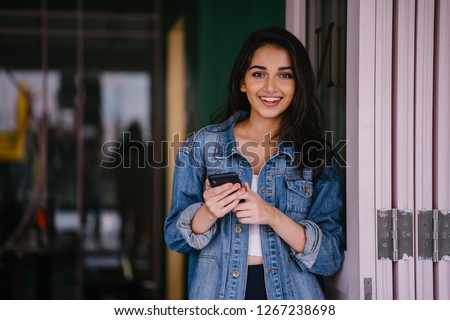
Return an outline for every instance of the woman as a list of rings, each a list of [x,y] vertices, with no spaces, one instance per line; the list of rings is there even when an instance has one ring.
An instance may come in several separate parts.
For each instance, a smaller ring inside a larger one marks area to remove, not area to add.
[[[270,27],[252,33],[245,42],[235,62],[230,78],[223,124],[205,127],[192,135],[180,149],[176,161],[171,209],[165,223],[165,237],[167,245],[177,252],[189,254],[188,289],[190,299],[324,299],[324,294],[318,278],[332,274],[340,268],[343,258],[343,232],[339,222],[341,203],[340,183],[337,168],[330,166],[332,156],[325,146],[319,147],[321,133],[320,114],[314,92],[314,75],[305,49],[297,38],[284,29]],[[242,183],[228,183],[212,188],[208,175],[236,171]]]

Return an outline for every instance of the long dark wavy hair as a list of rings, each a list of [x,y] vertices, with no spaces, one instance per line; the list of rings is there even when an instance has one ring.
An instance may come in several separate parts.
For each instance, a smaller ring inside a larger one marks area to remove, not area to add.
[[[268,27],[251,33],[244,43],[236,59],[229,78],[226,99],[222,108],[221,122],[238,111],[245,111],[250,112],[251,108],[245,92],[241,92],[240,88],[246,72],[250,66],[251,59],[256,50],[266,45],[272,45],[286,50],[289,55],[291,61],[296,88],[292,102],[288,109],[283,113],[280,127],[276,135],[282,140],[292,143],[298,154],[301,155],[301,159],[295,159],[301,174],[306,166],[313,169],[313,177],[317,180],[327,156],[327,148],[322,144],[322,149],[316,144],[322,142],[323,122],[318,101],[315,92],[315,75],[305,47],[293,34],[286,30],[278,27]]]

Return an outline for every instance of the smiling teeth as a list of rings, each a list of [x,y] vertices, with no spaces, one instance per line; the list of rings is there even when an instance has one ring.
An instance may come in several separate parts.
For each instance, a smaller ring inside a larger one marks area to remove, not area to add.
[[[272,102],[278,101],[282,99],[281,98],[273,97],[262,97],[261,99],[265,101]]]

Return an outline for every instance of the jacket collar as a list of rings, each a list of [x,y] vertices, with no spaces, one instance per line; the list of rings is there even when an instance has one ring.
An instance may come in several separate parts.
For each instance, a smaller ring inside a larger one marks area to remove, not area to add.
[[[232,156],[235,153],[239,153],[236,142],[234,134],[234,128],[237,123],[247,118],[248,118],[248,112],[244,111],[238,111],[231,116],[220,125],[218,131],[218,146],[216,150],[216,158],[224,158]],[[291,161],[295,159],[295,150],[292,142],[282,141],[279,145],[277,151],[275,155],[284,154],[290,157]]]

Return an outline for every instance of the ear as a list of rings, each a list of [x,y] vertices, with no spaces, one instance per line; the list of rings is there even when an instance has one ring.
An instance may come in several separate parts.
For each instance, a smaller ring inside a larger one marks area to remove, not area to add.
[[[241,81],[240,91],[242,92],[246,92],[246,88],[244,83],[242,82]]]

